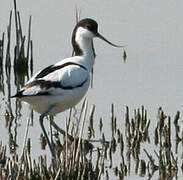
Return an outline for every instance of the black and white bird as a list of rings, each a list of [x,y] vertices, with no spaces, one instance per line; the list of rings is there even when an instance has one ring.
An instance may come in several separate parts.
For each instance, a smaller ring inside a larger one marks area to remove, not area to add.
[[[98,31],[98,25],[96,21],[92,19],[87,18],[78,22],[73,31],[72,38],[72,43],[74,52],[74,56],[64,59],[60,61],[53,65],[51,65],[42,70],[37,73],[26,83],[24,87],[19,90],[13,97],[15,97],[30,104],[33,109],[41,114],[40,117],[40,124],[44,134],[48,142],[49,147],[53,156],[56,156],[53,147],[52,147],[44,127],[43,122],[43,118],[47,115],[51,115],[53,116],[68,109],[74,107],[78,103],[79,103],[86,93],[89,87],[90,83],[90,77],[92,69],[94,65],[95,55],[93,43],[93,38],[97,37],[103,40],[113,46],[118,47],[123,47],[114,44],[105,39]]]

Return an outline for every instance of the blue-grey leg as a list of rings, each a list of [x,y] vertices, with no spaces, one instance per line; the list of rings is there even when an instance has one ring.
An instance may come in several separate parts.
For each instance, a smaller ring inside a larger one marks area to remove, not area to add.
[[[45,129],[43,124],[43,120],[45,116],[47,116],[50,111],[54,108],[54,106],[50,106],[47,111],[42,114],[41,114],[39,119],[40,125],[42,129],[44,136],[45,136],[49,147],[52,155],[54,157],[56,157],[55,149],[54,148],[52,144],[51,144]]]
[[[53,118],[55,118],[51,115],[49,116],[50,124],[50,132],[51,138],[51,142],[53,149],[55,149],[55,145],[53,139],[53,131],[52,124],[51,123]]]
[[[53,127],[63,135],[66,136],[66,132],[62,129],[55,123],[53,118],[50,118],[50,122]],[[74,140],[74,137],[67,133],[67,136],[70,140]]]

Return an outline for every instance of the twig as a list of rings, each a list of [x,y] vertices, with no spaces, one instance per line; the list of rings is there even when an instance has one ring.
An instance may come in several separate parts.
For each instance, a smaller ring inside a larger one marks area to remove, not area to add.
[[[30,114],[27,120],[26,128],[25,132],[24,139],[22,147],[21,157],[23,157],[23,155],[25,151],[25,146],[27,142],[27,139],[29,130],[29,126],[31,118],[31,114]]]
[[[18,22],[17,13],[16,0],[14,0],[14,9],[15,19],[16,33],[16,48],[15,57],[15,61],[19,56],[19,33]]]
[[[84,114],[81,128],[79,138],[77,150],[76,155],[76,163],[78,161],[79,157],[80,145],[82,138],[84,126],[86,118],[87,111],[88,107],[88,103],[85,98],[84,105],[84,111],[83,109],[84,113]]]
[[[12,11],[10,11],[9,24],[7,28],[7,34],[8,40],[7,45],[6,56],[5,65],[6,67],[10,67],[11,66],[10,57],[10,47],[11,33],[11,25],[12,15]]]
[[[27,56],[26,57],[28,61],[29,55],[30,42],[31,30],[31,15],[29,18],[29,23],[28,32],[28,36],[27,49]]]

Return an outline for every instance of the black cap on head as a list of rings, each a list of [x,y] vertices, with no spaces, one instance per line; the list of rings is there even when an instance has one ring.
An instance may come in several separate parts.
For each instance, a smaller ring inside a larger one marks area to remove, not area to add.
[[[83,19],[77,23],[76,28],[78,27],[82,27],[86,29],[87,29],[95,34],[98,32],[98,25],[96,21],[92,19],[88,18],[84,19]]]

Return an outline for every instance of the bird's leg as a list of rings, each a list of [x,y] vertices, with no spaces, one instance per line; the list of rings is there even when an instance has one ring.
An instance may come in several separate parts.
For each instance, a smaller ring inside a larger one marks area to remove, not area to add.
[[[42,129],[44,136],[45,136],[48,143],[48,145],[50,149],[51,153],[53,157],[56,157],[55,149],[53,147],[50,142],[47,134],[43,124],[43,120],[46,115],[48,115],[48,114],[54,107],[55,106],[50,106],[47,111],[42,114],[41,114],[39,119],[40,125]]]
[[[66,136],[66,132],[62,129],[54,122],[53,118],[51,118],[50,121],[52,126],[64,136]],[[74,139],[75,138],[67,133],[67,137],[71,140],[73,141]]]
[[[54,118],[51,114],[49,117],[50,122],[49,120],[50,124],[50,130],[51,140],[51,144],[53,148],[54,150],[55,148],[55,146],[53,140],[53,131],[51,123],[51,120]]]

